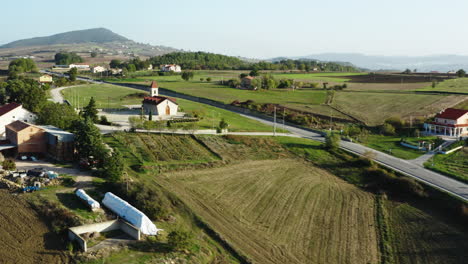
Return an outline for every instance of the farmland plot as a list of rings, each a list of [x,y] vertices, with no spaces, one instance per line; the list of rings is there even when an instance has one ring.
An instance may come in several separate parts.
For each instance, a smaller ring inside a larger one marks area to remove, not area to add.
[[[250,161],[221,168],[199,170],[167,174],[157,182],[177,195],[217,232],[240,252],[256,263],[377,263],[379,259],[377,233],[374,223],[374,197],[322,170],[300,161],[290,159]]]

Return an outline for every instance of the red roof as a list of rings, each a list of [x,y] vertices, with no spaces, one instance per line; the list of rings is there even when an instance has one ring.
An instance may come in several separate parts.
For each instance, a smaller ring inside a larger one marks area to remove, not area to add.
[[[150,84],[150,88],[159,88],[158,85],[159,84],[155,81],[152,81],[151,86]]]
[[[7,113],[21,106],[22,105],[14,102],[12,103],[11,103],[4,105],[0,107],[0,116],[2,116]]]
[[[155,104],[156,105],[160,104],[162,102],[167,99],[168,100],[172,101],[172,102],[177,104],[175,99],[161,96],[155,96],[151,97],[144,97],[143,103]]]
[[[252,80],[255,78],[251,76],[247,76],[243,78]]]
[[[457,109],[451,108],[449,108],[436,115],[436,118],[440,118],[452,120],[456,120],[464,115],[468,113],[468,110]]]

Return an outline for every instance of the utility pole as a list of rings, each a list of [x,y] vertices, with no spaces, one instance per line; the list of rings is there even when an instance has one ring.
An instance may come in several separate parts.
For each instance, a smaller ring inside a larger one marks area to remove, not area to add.
[[[274,108],[274,128],[273,135],[276,136],[276,105]]]

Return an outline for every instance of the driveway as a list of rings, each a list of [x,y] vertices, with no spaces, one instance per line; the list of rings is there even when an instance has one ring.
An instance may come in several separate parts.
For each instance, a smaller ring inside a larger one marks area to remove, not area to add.
[[[59,174],[67,174],[75,177],[76,185],[75,183],[74,187],[79,188],[91,188],[95,177],[91,176],[90,171],[82,171],[78,169],[74,168],[66,168],[60,167],[48,162],[39,160],[37,161],[16,161],[16,166],[18,170],[29,170],[35,168],[44,168],[44,169],[57,172]]]

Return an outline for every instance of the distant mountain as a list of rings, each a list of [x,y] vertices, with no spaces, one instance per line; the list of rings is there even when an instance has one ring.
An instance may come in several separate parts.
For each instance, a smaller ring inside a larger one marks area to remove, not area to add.
[[[355,53],[324,53],[322,54],[317,54],[300,57],[293,57],[293,59],[314,59],[322,61],[331,61],[335,62],[340,61],[347,61],[359,67],[374,70],[395,70],[402,71],[406,69],[416,70],[420,72],[435,71],[445,72],[450,71],[455,71],[459,69],[468,69],[468,56],[452,55],[417,56],[374,56]]]
[[[73,31],[57,34],[50,36],[42,37],[38,37],[27,39],[19,40],[0,46],[0,48],[15,48],[37,46],[41,46],[63,44],[70,44],[91,43],[89,42],[98,43],[121,42],[129,41],[130,40],[113,32],[107,29],[103,28],[93,28],[95,29],[90,29]]]

